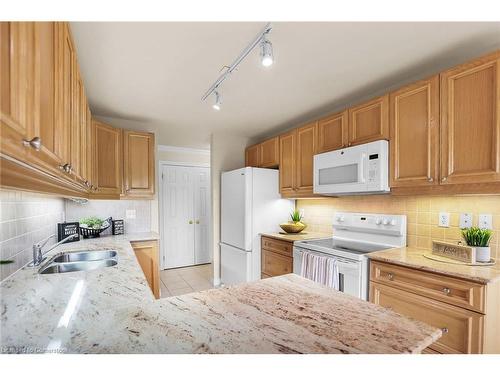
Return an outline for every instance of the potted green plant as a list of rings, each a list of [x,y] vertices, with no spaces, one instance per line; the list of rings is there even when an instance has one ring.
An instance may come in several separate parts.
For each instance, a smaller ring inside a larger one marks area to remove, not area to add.
[[[301,221],[303,216],[300,212],[299,210],[295,210],[290,213],[290,215],[291,221],[284,223],[280,224],[280,227],[287,233],[298,233],[305,229],[307,225]]]
[[[491,250],[489,245],[492,235],[492,231],[488,229],[482,229],[478,227],[471,227],[469,228],[462,229],[462,235],[467,245],[475,248],[476,254],[476,261],[481,262],[489,262],[491,255]]]

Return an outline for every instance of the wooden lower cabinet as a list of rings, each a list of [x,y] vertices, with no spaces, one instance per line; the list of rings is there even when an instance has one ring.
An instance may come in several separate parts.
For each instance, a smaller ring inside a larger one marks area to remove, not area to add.
[[[293,243],[286,241],[278,240],[273,238],[262,236],[261,241],[261,277],[264,278],[283,275],[293,272]]]
[[[155,241],[145,241],[131,242],[131,244],[136,256],[155,298],[160,298],[160,287],[159,268],[159,264],[158,241],[154,240]]]
[[[498,321],[500,314],[500,303],[499,299],[500,291],[499,283],[485,285],[434,273],[418,270],[377,261],[370,261],[370,302],[389,308],[401,314],[429,324],[442,330],[442,338],[429,347],[428,353],[434,352],[448,354],[500,353],[500,340],[499,336],[500,328]]]

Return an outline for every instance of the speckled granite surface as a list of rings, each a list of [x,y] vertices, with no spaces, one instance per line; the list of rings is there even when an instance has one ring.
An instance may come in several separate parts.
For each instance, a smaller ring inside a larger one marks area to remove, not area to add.
[[[331,237],[331,234],[320,233],[312,232],[307,232],[305,233],[291,234],[275,233],[277,232],[267,233],[261,233],[259,235],[287,241],[292,242],[304,240],[323,238]]]
[[[452,264],[434,260],[424,257],[426,253],[430,254],[431,250],[425,250],[414,248],[406,247],[404,248],[396,248],[369,253],[368,257],[374,260],[378,260],[393,264],[400,265],[431,272],[439,273],[444,275],[456,277],[484,284],[500,281],[500,265],[498,262],[494,265],[490,266],[473,266]]]
[[[232,287],[212,290],[159,300],[154,299],[130,246],[131,237],[116,236],[65,245],[56,251],[66,250],[111,248],[118,250],[118,266],[86,272],[46,275],[39,275],[32,269],[23,269],[0,284],[1,300],[1,352],[128,353],[416,353],[440,338],[441,331],[383,308],[319,285],[295,275],[287,275]],[[134,240],[154,239],[143,235]]]

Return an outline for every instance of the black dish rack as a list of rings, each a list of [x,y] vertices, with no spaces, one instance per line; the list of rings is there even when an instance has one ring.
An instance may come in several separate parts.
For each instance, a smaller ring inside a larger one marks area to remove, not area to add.
[[[108,225],[105,227],[97,228],[93,228],[83,227],[80,223],[80,234],[85,238],[95,238],[100,237],[100,234],[111,226],[112,218],[110,217],[104,221],[103,226],[107,221]]]

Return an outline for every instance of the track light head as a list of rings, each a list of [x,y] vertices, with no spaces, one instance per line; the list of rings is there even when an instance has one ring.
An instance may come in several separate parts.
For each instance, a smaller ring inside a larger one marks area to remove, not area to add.
[[[261,43],[261,62],[264,67],[268,67],[272,65],[274,61],[272,43],[265,38],[265,36],[264,36]]]
[[[218,91],[214,91],[215,99],[215,101],[212,107],[216,110],[219,111],[221,107],[221,103],[222,103],[221,97]]]

